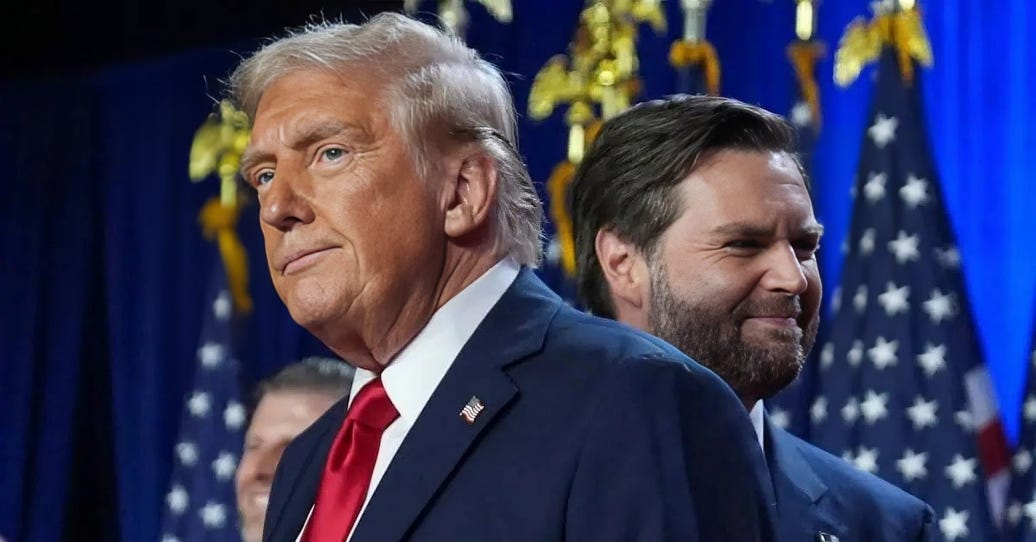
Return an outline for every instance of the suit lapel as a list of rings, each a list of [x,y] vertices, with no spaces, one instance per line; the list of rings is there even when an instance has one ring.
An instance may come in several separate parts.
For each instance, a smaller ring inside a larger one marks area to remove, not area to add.
[[[274,495],[284,495],[270,504],[266,519],[264,540],[294,540],[301,531],[315,499],[329,451],[338,429],[344,420],[348,405],[348,396],[337,403],[320,419],[311,428],[299,435],[291,445],[277,468],[285,470],[277,477],[288,487],[278,487]]]
[[[454,471],[473,442],[516,397],[519,391],[504,370],[505,366],[525,358],[541,349],[549,323],[563,303],[524,268],[513,284],[489,313],[466,344],[430,398],[393,459],[361,517],[352,536],[352,542],[375,541],[384,542],[402,539]],[[473,396],[485,405],[472,424],[468,423],[459,413]]]
[[[774,484],[777,501],[780,540],[816,541],[819,532],[823,532],[842,537],[846,536],[845,524],[823,507],[821,501],[828,489],[802,454],[794,437],[773,425],[767,416],[764,424],[767,458]]]

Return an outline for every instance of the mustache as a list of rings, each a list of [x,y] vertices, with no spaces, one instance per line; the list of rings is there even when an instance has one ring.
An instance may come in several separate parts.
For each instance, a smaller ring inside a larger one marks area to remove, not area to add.
[[[746,299],[734,309],[733,315],[738,322],[751,317],[769,316],[776,317],[788,317],[798,319],[802,312],[800,297],[796,295],[775,295],[760,299]]]

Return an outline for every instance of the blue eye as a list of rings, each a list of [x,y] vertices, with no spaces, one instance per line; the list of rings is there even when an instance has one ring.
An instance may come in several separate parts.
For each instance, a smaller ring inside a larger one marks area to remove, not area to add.
[[[346,151],[343,149],[335,147],[326,149],[322,153],[323,157],[329,160],[334,161],[343,157]]]
[[[263,171],[256,176],[256,180],[257,184],[262,185],[266,184],[272,181],[274,177],[274,173],[271,171]]]

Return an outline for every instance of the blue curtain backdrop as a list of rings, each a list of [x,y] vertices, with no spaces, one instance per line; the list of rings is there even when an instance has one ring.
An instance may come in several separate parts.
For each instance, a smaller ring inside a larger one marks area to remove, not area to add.
[[[77,539],[157,540],[182,402],[193,375],[204,291],[213,252],[201,237],[195,216],[204,201],[218,190],[215,181],[190,184],[185,165],[193,131],[212,108],[218,82],[250,45],[230,45],[62,78],[0,84],[0,155],[6,167],[0,204],[0,315],[0,535],[10,540],[61,540],[76,528]],[[1015,433],[1036,281],[1036,194],[1030,179],[1036,167],[1036,63],[1027,36],[1036,34],[1036,10],[1027,0],[926,2],[924,18],[932,40],[936,67],[923,73],[929,131],[951,217],[959,238],[968,287],[1008,430]],[[502,27],[472,3],[468,41],[509,73],[520,112],[521,147],[535,179],[543,182],[564,154],[566,134],[560,114],[540,124],[524,115],[531,78],[550,56],[565,51],[581,1],[515,0],[515,22]],[[829,229],[821,264],[828,290],[838,283],[841,240],[847,228],[852,183],[871,86],[866,73],[851,89],[835,89],[831,81],[831,58],[841,32],[853,17],[867,13],[868,1],[822,2],[818,29],[830,52],[819,67],[824,123],[815,154],[814,177],[818,213]],[[793,1],[716,0],[710,14],[708,33],[723,63],[722,93],[784,113],[791,101],[790,68],[783,51],[792,37]],[[322,346],[291,322],[267,279],[255,211],[251,206],[238,228],[249,251],[255,310],[246,329],[245,384],[304,354],[322,352]],[[671,93],[676,79],[665,58],[680,26],[679,2],[667,2],[671,29],[663,38],[644,28],[640,48],[645,98]]]

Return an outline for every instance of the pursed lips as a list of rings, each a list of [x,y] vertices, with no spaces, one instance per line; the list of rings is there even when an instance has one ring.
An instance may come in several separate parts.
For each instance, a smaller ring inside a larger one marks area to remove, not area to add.
[[[325,247],[311,248],[297,250],[292,252],[286,257],[279,259],[277,267],[278,271],[282,274],[287,274],[294,263],[296,266],[308,258],[311,259],[316,255],[320,254],[329,250],[334,247],[326,246]]]

